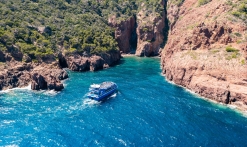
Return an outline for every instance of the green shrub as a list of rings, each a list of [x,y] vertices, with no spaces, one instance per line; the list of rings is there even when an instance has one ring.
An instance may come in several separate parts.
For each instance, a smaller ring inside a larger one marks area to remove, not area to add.
[[[36,46],[32,44],[22,43],[17,43],[17,45],[21,50],[22,52],[28,54],[28,55],[33,54],[34,54],[36,50]]]
[[[240,65],[245,65],[245,59],[242,59],[240,63],[242,64]]]
[[[148,28],[144,28],[142,29],[144,32],[148,32],[149,31]]]
[[[210,0],[198,0],[198,4],[199,6],[204,5],[212,1]]]
[[[241,12],[235,11],[231,13],[233,14],[232,15],[236,17],[240,17],[241,16]]]
[[[233,34],[238,37],[241,37],[242,35],[240,33],[236,32]]]
[[[232,15],[241,19],[246,22],[247,14],[247,8],[246,4],[247,2],[245,1],[241,1],[237,9],[238,10],[233,11],[232,14]]]
[[[227,46],[226,49],[227,52],[237,52],[240,51],[230,46]]]
[[[214,55],[215,54],[221,51],[217,49],[215,49],[211,51]]]

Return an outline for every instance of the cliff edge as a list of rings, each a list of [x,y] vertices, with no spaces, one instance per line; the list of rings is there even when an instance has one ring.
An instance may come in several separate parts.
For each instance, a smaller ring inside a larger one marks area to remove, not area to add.
[[[241,1],[233,1],[233,2],[222,0],[203,1],[193,0],[185,0],[179,3],[175,3],[174,1],[168,0],[167,7],[167,15],[169,22],[170,28],[167,43],[162,53],[161,62],[163,72],[168,80],[172,81],[177,84],[185,87],[197,93],[202,96],[216,101],[221,103],[234,105],[239,109],[246,111],[247,109],[247,64],[246,66],[247,52],[246,23],[241,19],[233,15],[239,9],[238,5],[232,5],[235,3],[240,5]]]

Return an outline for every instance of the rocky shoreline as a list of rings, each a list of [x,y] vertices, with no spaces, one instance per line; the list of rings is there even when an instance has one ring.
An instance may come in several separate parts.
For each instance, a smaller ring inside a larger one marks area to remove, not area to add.
[[[223,104],[236,106],[240,111],[247,111],[247,68],[246,61],[247,57],[246,46],[246,42],[243,38],[233,35],[234,33],[244,35],[247,27],[240,21],[229,21],[231,14],[226,14],[232,8],[223,1],[212,0],[212,1],[199,7],[194,7],[198,1],[196,0],[185,0],[180,6],[170,3],[167,9],[169,20],[173,20],[170,25],[170,29],[167,43],[162,53],[162,57],[161,62],[163,73],[169,81],[173,81],[175,84],[180,85],[200,95],[201,96]]]
[[[31,84],[31,89],[34,90],[43,90],[45,89],[59,91],[63,89],[64,87],[60,80],[68,79],[68,75],[67,72],[62,69],[61,69],[55,64],[44,64],[46,63],[41,64],[27,63],[15,62],[11,61],[13,62],[6,62],[4,66],[7,67],[1,71],[0,74],[0,89],[3,90],[10,89],[18,87],[25,87]]]
[[[213,99],[211,99],[207,97],[201,95],[192,90],[191,90],[184,86],[177,84],[172,81],[167,79],[165,74],[162,74],[166,80],[167,82],[171,84],[182,88],[186,91],[194,95],[198,98],[202,99],[211,103],[218,104],[218,105],[222,105],[235,111],[236,111],[246,117],[247,117],[247,111],[246,106],[238,106],[234,104],[226,104]]]
[[[45,60],[41,60],[37,62],[22,62],[18,61],[10,54],[6,52],[1,52],[1,61],[0,68],[1,69],[0,74],[0,90],[4,90],[19,87],[25,87],[31,84],[31,90],[51,90],[60,91],[64,88],[62,80],[69,78],[69,77],[66,71],[61,68],[67,68],[72,71],[77,71],[81,72],[86,71],[95,71],[99,70],[113,66],[118,63],[121,57],[120,53],[118,52],[105,53],[100,56],[94,55],[89,57],[85,57],[78,54],[73,54],[68,56],[64,56],[60,53],[58,60],[55,60],[55,58],[45,58]],[[24,58],[20,55],[20,59]]]

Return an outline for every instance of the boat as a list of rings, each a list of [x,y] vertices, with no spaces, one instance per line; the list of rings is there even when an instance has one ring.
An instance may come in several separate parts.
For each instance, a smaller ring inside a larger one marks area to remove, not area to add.
[[[116,83],[112,82],[104,82],[100,84],[94,84],[90,85],[89,90],[90,91],[86,94],[86,98],[87,97],[94,100],[99,101],[103,100],[108,97],[112,95],[116,91],[118,87],[117,87]]]

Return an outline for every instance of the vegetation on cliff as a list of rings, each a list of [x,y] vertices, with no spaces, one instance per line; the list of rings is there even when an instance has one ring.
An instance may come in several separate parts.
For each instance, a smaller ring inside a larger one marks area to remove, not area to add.
[[[136,14],[142,3],[142,7],[147,7],[147,14],[154,12],[161,12],[163,8],[160,5],[156,0],[151,0],[147,1],[141,0],[136,1],[132,0],[128,1],[122,0],[104,0],[106,1],[94,0],[81,1],[75,0],[59,0],[55,1],[47,0],[1,0],[0,7],[0,50],[10,52],[14,49],[16,49],[32,59],[35,59],[49,55],[55,55],[61,51],[68,54],[75,52],[88,55],[93,54],[100,54],[106,52],[118,50],[117,43],[114,37],[114,29],[109,26],[107,21],[110,15],[115,15],[120,21]]]
[[[235,3],[231,2],[233,1],[229,1],[226,3],[232,6],[234,10],[233,9],[232,14],[238,18],[239,18],[245,22],[246,24],[247,14],[247,1],[245,0],[240,0],[239,2]]]

